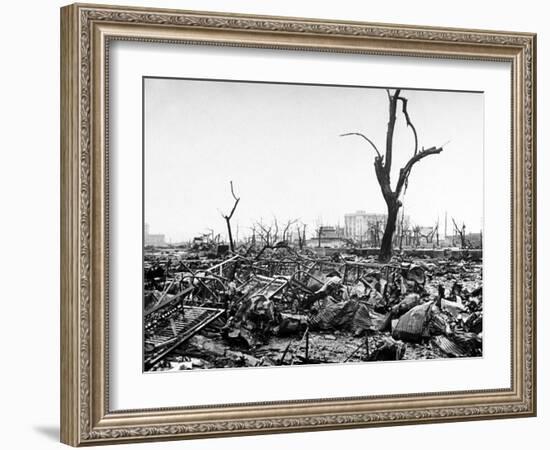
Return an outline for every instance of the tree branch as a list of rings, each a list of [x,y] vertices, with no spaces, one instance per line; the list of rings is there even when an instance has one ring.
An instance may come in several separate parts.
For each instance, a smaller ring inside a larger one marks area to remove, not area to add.
[[[381,155],[378,149],[371,139],[370,139],[361,133],[355,132],[352,132],[348,133],[340,134],[340,137],[355,135],[359,136],[366,140],[374,149],[379,157],[381,157]]]
[[[260,239],[264,241],[268,247],[271,243],[271,239],[272,225],[268,226],[270,227],[268,228],[262,224],[264,223],[257,222],[256,224],[260,229],[261,232],[258,232]]]
[[[286,242],[287,236],[288,238],[287,234],[291,226],[297,222],[297,219],[291,220],[289,219],[287,222],[283,231],[282,240]]]
[[[407,181],[413,166],[419,161],[426,157],[430,155],[442,153],[440,152],[444,149],[441,147],[431,147],[431,148],[423,150],[413,156],[400,171],[399,177],[395,192],[398,198],[404,185]]]
[[[230,184],[231,191],[233,198],[237,201],[241,199],[237,198],[234,192],[234,189],[232,180],[231,179]]]
[[[230,183],[231,193],[235,201],[235,202],[231,211],[229,215],[223,215],[223,216],[226,220],[230,220],[232,217],[240,200],[240,198],[236,197],[235,193],[234,192],[233,182],[231,180]]]
[[[459,235],[462,235],[462,231],[461,231],[456,223],[454,218],[452,218],[452,220],[454,227],[456,231]]]
[[[406,119],[406,122],[408,126],[412,129],[414,136],[415,142],[414,155],[416,155],[418,151],[418,138],[416,129],[413,124],[408,113],[407,107],[408,101],[406,98],[402,97],[397,97],[399,98],[397,99],[402,101],[402,111]]]

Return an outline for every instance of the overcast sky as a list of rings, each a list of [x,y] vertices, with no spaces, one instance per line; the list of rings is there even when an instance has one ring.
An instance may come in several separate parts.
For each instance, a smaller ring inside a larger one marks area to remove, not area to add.
[[[172,242],[191,238],[211,228],[225,236],[226,228],[221,213],[228,213],[233,204],[228,183],[233,180],[236,193],[241,199],[232,222],[242,238],[252,223],[261,219],[266,223],[275,216],[281,221],[297,218],[308,224],[310,231],[320,221],[327,225],[344,224],[344,214],[360,210],[385,214],[386,209],[374,171],[374,151],[361,137],[339,137],[344,132],[362,132],[374,141],[380,151],[384,152],[388,115],[388,101],[386,91],[380,88],[316,86],[261,83],[160,79],[147,78],[144,82],[144,169],[145,181],[144,216],[151,233],[164,233]],[[413,224],[433,226],[439,218],[442,233],[445,211],[449,218],[448,232],[452,232],[451,217],[466,224],[468,232],[479,232],[483,219],[483,93],[404,90],[401,95],[408,99],[409,114],[418,132],[420,147],[445,146],[442,154],[429,156],[414,166],[403,202]],[[392,182],[394,188],[399,170],[411,156],[414,148],[413,136],[402,114],[398,113],[394,142]]]

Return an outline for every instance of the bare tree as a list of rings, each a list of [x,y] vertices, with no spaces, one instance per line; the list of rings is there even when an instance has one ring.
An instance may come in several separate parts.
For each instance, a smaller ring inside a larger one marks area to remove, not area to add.
[[[230,222],[233,215],[240,200],[234,193],[233,183],[234,182],[230,181],[230,186],[232,197],[233,195],[234,203],[230,213],[227,215],[222,214],[222,216],[226,222],[228,233],[228,237],[231,251],[234,252],[235,248],[232,233],[231,224]]]
[[[298,226],[297,224],[296,228],[298,240],[298,245],[300,250],[302,250],[305,245],[306,241],[306,224],[301,223],[301,229],[299,224]]]
[[[288,220],[283,230],[282,239],[282,241],[289,241],[292,233],[291,228],[297,221],[297,219],[292,219],[294,220]]]
[[[454,219],[453,217],[452,220],[456,233],[459,235],[461,244],[461,249],[465,249],[467,245],[466,240],[466,227],[464,223],[463,224],[461,228],[458,227]]]
[[[420,226],[416,225],[417,226],[413,226],[412,231],[413,232],[414,244],[415,247],[419,247],[420,245]]]
[[[379,254],[379,261],[384,263],[390,261],[392,254],[392,242],[395,231],[399,209],[402,205],[400,198],[404,188],[406,189],[411,171],[414,165],[427,156],[440,153],[443,149],[442,147],[434,147],[418,150],[418,138],[416,129],[410,119],[407,107],[409,101],[401,95],[401,90],[397,88],[393,94],[386,89],[389,103],[389,119],[387,127],[386,139],[385,156],[382,156],[374,142],[362,133],[345,133],[340,136],[356,135],[363,138],[373,147],[376,153],[374,161],[375,173],[387,206],[387,219]],[[393,151],[394,132],[397,116],[397,106],[400,101],[402,105],[402,112],[405,118],[407,126],[411,128],[414,138],[414,154],[400,171],[395,189],[392,189],[390,179]]]
[[[251,246],[253,249],[256,245],[256,233],[257,233],[255,224],[253,224],[253,225],[250,229],[252,233],[250,240]]]
[[[255,227],[258,227],[257,234],[260,239],[264,244],[265,245],[269,247],[272,245],[273,241],[272,235],[273,231],[273,226],[271,223],[268,227],[268,225],[264,225],[262,221],[261,221],[255,224]]]
[[[399,250],[402,251],[403,245],[403,236],[405,231],[404,228],[404,215],[405,209],[403,206],[400,224],[399,229],[400,227],[399,236]]]
[[[370,240],[372,243],[372,245],[376,247],[376,246],[380,245],[380,221],[376,220],[376,221],[370,224],[369,228],[370,236]]]
[[[274,215],[273,220],[273,225],[272,240],[273,244],[276,244],[278,242],[279,238],[279,226],[277,218]]]
[[[433,227],[426,234],[422,233],[422,230],[419,226],[419,230],[418,233],[421,239],[422,237],[426,242],[426,244],[432,244],[437,231],[437,225]]]

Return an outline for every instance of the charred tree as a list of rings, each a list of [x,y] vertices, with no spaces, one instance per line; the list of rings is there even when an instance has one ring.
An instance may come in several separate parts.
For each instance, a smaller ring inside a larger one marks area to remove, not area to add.
[[[298,241],[299,249],[302,250],[306,244],[306,231],[307,225],[302,223],[301,228],[298,225],[296,228],[298,237]]]
[[[464,222],[461,228],[458,227],[453,217],[452,220],[456,232],[459,236],[461,245],[461,249],[465,249],[467,247],[466,238],[466,231],[465,233],[466,228]]]
[[[289,242],[289,244],[292,236],[291,227],[297,222],[297,218],[292,220],[288,220],[283,230],[282,239],[283,242]]]
[[[416,129],[411,120],[407,109],[408,101],[405,97],[401,96],[401,90],[397,88],[393,94],[387,90],[389,106],[389,117],[386,135],[385,155],[382,156],[374,142],[362,133],[345,133],[340,136],[356,135],[363,138],[373,147],[376,153],[374,161],[375,174],[387,207],[387,218],[379,254],[379,262],[386,263],[391,259],[393,238],[396,228],[399,209],[402,205],[400,198],[403,191],[407,187],[410,174],[414,165],[427,156],[440,153],[443,149],[442,147],[434,147],[418,150],[418,138]],[[414,138],[414,154],[400,171],[395,189],[391,185],[391,168],[392,164],[394,133],[397,116],[397,108],[400,101],[402,106],[402,113],[405,118],[407,126],[411,128]]]
[[[278,221],[276,217],[274,217],[273,220],[273,231],[272,240],[273,244],[276,244],[278,242],[279,238],[279,226]]]
[[[402,211],[400,225],[399,244],[399,250],[402,251],[403,245],[404,225],[404,216],[405,208],[403,208]]]
[[[230,181],[230,187],[232,196],[234,200],[234,204],[231,211],[228,215],[221,215],[225,219],[228,233],[228,238],[231,252],[235,252],[235,247],[233,238],[232,234],[231,223],[231,219],[233,216],[238,204],[240,200],[234,193],[233,183],[234,182]]]
[[[275,243],[275,239],[273,236],[273,224],[264,225],[262,221],[255,223],[258,228],[258,234],[261,240],[265,246],[270,247]]]
[[[302,223],[302,229],[298,224],[296,227],[298,242],[299,249],[302,250],[304,247],[306,240],[305,234],[306,232],[306,225]]]

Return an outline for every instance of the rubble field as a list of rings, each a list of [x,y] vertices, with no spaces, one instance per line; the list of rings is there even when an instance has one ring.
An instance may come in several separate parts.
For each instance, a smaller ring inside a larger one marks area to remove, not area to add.
[[[397,360],[418,360],[457,357],[482,357],[482,340],[483,310],[481,261],[464,255],[440,258],[427,257],[416,251],[415,256],[397,255],[387,264],[378,263],[375,257],[341,253],[325,256],[309,249],[300,250],[282,244],[268,248],[221,254],[184,248],[146,248],[144,267],[144,371],[159,371],[338,363]]]

